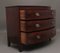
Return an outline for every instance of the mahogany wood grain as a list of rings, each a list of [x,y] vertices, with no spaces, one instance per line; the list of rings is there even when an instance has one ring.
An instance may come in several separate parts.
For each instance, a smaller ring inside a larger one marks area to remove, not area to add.
[[[12,43],[18,45],[18,48],[20,52],[23,50],[23,45],[27,45],[40,43],[45,41],[54,37],[56,33],[55,22],[55,14],[54,10],[52,10],[50,6],[9,6],[7,7],[6,8],[6,18],[7,32],[8,46],[12,45],[10,44]]]

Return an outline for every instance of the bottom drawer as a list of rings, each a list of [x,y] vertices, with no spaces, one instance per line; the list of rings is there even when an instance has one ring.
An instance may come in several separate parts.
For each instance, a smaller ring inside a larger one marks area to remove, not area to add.
[[[21,43],[26,44],[33,44],[37,43],[48,40],[50,38],[54,37],[56,33],[56,32],[55,28],[52,28],[52,29],[41,31],[37,32],[27,33],[21,32]]]

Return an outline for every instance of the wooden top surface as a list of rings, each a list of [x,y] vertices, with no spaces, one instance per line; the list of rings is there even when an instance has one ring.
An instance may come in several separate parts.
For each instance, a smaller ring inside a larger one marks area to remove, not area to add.
[[[17,6],[5,6],[8,7],[43,7],[50,8],[50,6],[41,6],[29,5],[17,5],[19,6],[15,5]]]

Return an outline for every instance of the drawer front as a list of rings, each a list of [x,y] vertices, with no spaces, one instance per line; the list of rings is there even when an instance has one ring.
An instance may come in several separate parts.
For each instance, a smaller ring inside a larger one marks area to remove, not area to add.
[[[51,20],[46,20],[34,21],[28,21],[24,22],[26,21],[21,21],[21,28],[22,26],[21,31],[32,31],[41,30],[47,28],[49,28],[55,26],[55,20],[53,19],[49,19]]]
[[[29,33],[21,32],[21,43],[26,44],[33,44],[42,42],[48,40],[49,38],[53,38],[56,34],[56,29],[54,28],[50,28],[52,29],[42,31]]]
[[[46,17],[48,16],[48,17],[52,16],[52,12],[48,10],[27,10],[26,13],[26,17],[29,18],[29,17],[34,18],[38,18],[36,19]]]
[[[43,19],[50,18],[54,18],[54,15],[53,10],[37,10],[31,9],[29,10],[20,10],[20,19],[26,20],[35,19]]]
[[[28,34],[27,38],[28,36],[27,40],[28,38],[28,43],[31,44],[39,43],[40,42],[48,40],[50,38],[54,37],[56,33],[56,32],[55,28],[52,29],[44,31],[37,32],[33,32],[29,34]]]

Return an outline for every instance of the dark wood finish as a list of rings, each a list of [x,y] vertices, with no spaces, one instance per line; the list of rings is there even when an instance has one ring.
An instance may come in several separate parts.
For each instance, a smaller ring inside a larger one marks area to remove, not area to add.
[[[20,10],[20,16],[21,18],[20,19],[26,20],[30,20],[43,19],[50,18],[54,18],[53,10],[47,10],[43,9],[45,10],[35,9],[29,9],[27,10]],[[39,13],[38,14],[38,15],[35,14]]]
[[[52,40],[50,39],[54,37],[56,33],[55,24],[55,20],[54,15],[55,17],[53,10],[51,10],[51,7],[47,6],[8,6],[10,7],[6,7],[6,18],[7,28],[7,32],[8,46],[10,46],[12,42],[13,43],[18,45],[19,52],[20,50],[20,53],[23,49],[24,48],[23,45],[25,45],[36,44],[49,40],[47,39]]]
[[[30,32],[31,33],[21,32],[21,35],[23,35],[23,36],[21,36],[22,44],[26,44],[27,43],[27,44],[35,44],[40,42],[46,41],[47,39],[54,37],[56,33],[55,29],[56,30],[54,26],[53,28],[50,29],[47,29],[47,30],[37,31],[37,32]],[[26,37],[28,38],[26,39]],[[27,41],[28,40],[28,41]]]
[[[49,28],[55,26],[55,20],[53,19],[49,19],[47,20],[38,20],[26,21],[20,21],[21,25],[21,31],[24,31],[28,32],[33,31],[44,30],[44,29]]]
[[[7,34],[9,38],[10,39],[12,39],[9,41],[13,42],[19,42],[18,38],[19,36],[17,35],[20,35],[20,30],[19,21],[20,23],[19,18],[19,10],[16,6],[15,8],[6,8],[6,13],[7,17],[6,22],[7,20]],[[11,40],[12,40],[13,41],[11,41]]]

